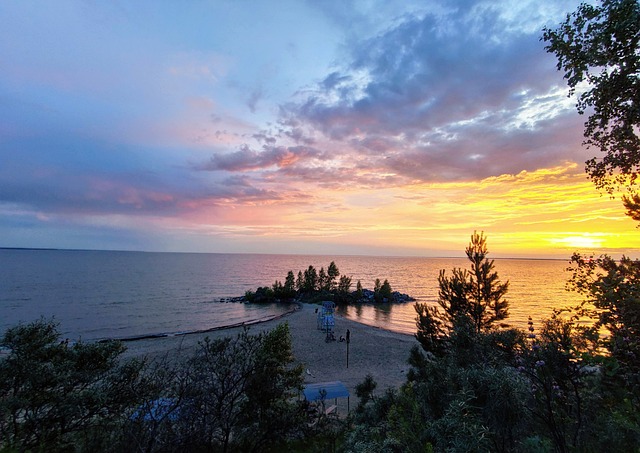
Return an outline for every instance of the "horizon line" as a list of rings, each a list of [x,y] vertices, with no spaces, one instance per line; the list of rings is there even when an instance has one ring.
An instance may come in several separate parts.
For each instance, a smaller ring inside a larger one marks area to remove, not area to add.
[[[168,251],[146,250],[106,249],[65,248],[51,247],[22,247],[0,246],[0,250],[44,251],[86,252],[105,252],[128,253],[154,253],[177,254],[198,254],[203,255],[207,254],[250,255],[298,256],[326,256],[361,257],[392,258],[412,258],[435,259],[463,259],[467,257],[464,254],[458,255],[435,255],[431,256],[425,255],[379,255],[357,254],[330,254],[308,253],[276,253],[254,252],[209,252],[187,251]],[[501,260],[516,260],[561,261],[568,261],[570,257],[565,258],[541,257],[533,257],[501,256],[499,257],[491,257],[488,259]]]

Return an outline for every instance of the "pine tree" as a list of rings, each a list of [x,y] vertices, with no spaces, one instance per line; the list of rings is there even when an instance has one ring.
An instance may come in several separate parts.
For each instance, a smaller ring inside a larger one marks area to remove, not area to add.
[[[488,252],[485,238],[483,233],[474,232],[465,253],[471,264],[470,271],[454,267],[451,277],[447,277],[446,272],[441,270],[438,280],[439,285],[438,308],[422,303],[416,303],[415,308],[417,315],[416,321],[417,329],[416,337],[421,343],[424,349],[433,352],[443,352],[443,343],[456,325],[471,325],[476,333],[486,332],[492,328],[496,322],[508,318],[508,301],[503,298],[508,289],[509,282],[501,283],[494,268],[494,261],[487,259]]]
[[[329,290],[333,290],[335,288],[337,280],[340,274],[337,265],[332,261],[329,266],[327,271],[327,275],[329,280]]]

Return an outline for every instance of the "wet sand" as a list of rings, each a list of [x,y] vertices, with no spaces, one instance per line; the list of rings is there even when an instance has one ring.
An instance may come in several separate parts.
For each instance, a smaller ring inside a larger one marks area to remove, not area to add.
[[[345,336],[348,328],[350,332],[349,355],[347,368],[347,343],[338,341],[325,342],[325,333],[317,328],[316,305],[302,304],[298,310],[277,319],[251,325],[249,332],[255,334],[266,330],[270,330],[280,323],[288,322],[292,338],[293,351],[296,361],[301,362],[305,369],[305,383],[318,383],[332,381],[341,381],[351,392],[350,405],[353,409],[357,401],[355,394],[355,386],[364,380],[366,374],[371,374],[377,383],[376,393],[381,394],[389,387],[398,387],[405,382],[408,369],[407,359],[411,348],[418,343],[413,336],[388,331],[356,322],[339,316],[335,317],[335,337]],[[237,335],[242,330],[242,326],[203,333],[137,340],[126,343],[127,349],[124,357],[134,357],[147,356],[153,358],[165,357],[171,360],[189,357],[200,342],[207,336],[211,339]],[[347,401],[338,400],[339,409],[343,415],[347,408]]]

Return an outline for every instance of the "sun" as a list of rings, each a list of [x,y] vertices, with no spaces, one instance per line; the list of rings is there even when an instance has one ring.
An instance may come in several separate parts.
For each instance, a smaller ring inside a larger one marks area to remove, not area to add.
[[[578,235],[568,236],[552,240],[553,243],[562,245],[569,248],[580,249],[592,249],[601,248],[604,242],[603,238],[587,234]]]

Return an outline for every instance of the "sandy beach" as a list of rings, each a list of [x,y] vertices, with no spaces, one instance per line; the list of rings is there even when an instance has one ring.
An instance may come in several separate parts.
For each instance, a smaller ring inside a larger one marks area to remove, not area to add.
[[[278,319],[255,324],[250,327],[250,333],[256,333],[274,328],[277,324],[287,322],[292,336],[293,352],[296,360],[305,366],[305,383],[317,383],[333,381],[341,381],[351,392],[350,405],[352,410],[358,402],[355,393],[355,386],[364,380],[366,374],[371,374],[378,385],[375,393],[381,394],[389,387],[398,387],[405,382],[408,368],[407,361],[411,347],[418,344],[413,336],[392,332],[358,323],[336,315],[334,332],[336,337],[345,336],[348,328],[350,332],[349,361],[347,369],[347,343],[336,341],[325,343],[325,333],[317,328],[316,305],[302,304],[299,309]],[[204,333],[138,340],[126,343],[127,349],[125,357],[143,356],[156,357],[166,357],[172,359],[189,356],[204,337],[217,338],[237,335],[243,327],[236,327]],[[341,413],[346,413],[348,401],[338,399],[338,406]]]

